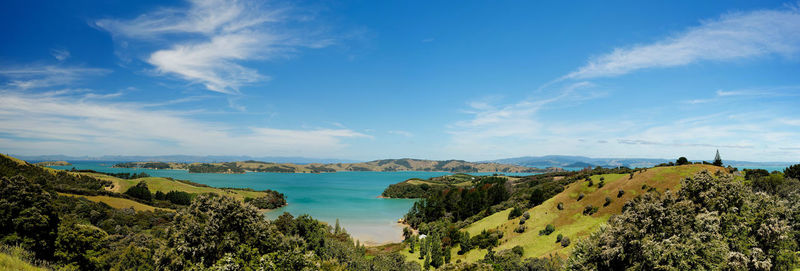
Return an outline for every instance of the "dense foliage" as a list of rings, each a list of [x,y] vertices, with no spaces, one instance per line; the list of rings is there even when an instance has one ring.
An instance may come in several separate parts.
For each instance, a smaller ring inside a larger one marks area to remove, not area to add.
[[[101,172],[93,170],[85,169],[77,169],[73,167],[73,168],[68,171],[73,172],[93,173],[106,175],[115,177],[123,179],[134,179],[150,177],[150,175],[146,173],[143,172],[139,173],[131,173],[123,172],[117,173]]]
[[[171,168],[169,163],[163,162],[146,162],[142,163],[136,162],[127,162],[123,163],[119,163],[114,165],[114,167],[125,168],[137,168],[158,169],[169,169]]]
[[[435,193],[415,203],[405,217],[405,221],[413,227],[417,227],[422,223],[432,222],[444,218],[450,218],[454,221],[462,220],[477,214],[496,204],[498,204],[508,199],[510,195],[510,187],[505,178],[499,177],[482,178],[473,188],[462,188],[445,190],[439,193]]]

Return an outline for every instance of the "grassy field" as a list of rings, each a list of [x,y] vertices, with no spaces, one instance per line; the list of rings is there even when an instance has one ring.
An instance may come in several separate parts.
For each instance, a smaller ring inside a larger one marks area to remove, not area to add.
[[[243,201],[245,197],[249,197],[254,198],[267,195],[266,193],[257,191],[250,191],[235,189],[224,189],[220,188],[196,186],[189,184],[173,180],[160,177],[151,177],[135,179],[123,179],[102,174],[92,173],[80,173],[100,179],[111,181],[114,185],[109,190],[113,192],[121,193],[125,192],[129,188],[137,184],[142,181],[146,182],[151,192],[160,191],[164,193],[171,191],[180,191],[194,194],[213,193],[230,196]]]
[[[95,202],[102,202],[114,208],[120,209],[127,208],[132,208],[137,211],[153,211],[156,209],[171,211],[171,209],[166,209],[158,208],[148,205],[131,200],[123,198],[112,197],[108,196],[91,196],[62,193],[58,194],[65,196],[78,197],[82,197]]]
[[[724,168],[707,165],[687,165],[681,166],[651,168],[644,172],[634,174],[633,179],[627,174],[609,174],[592,176],[594,185],[590,187],[587,182],[581,181],[570,184],[565,190],[542,204],[528,210],[532,217],[525,222],[526,232],[516,234],[514,230],[519,224],[519,218],[507,220],[510,209],[496,213],[478,221],[463,229],[473,236],[484,230],[493,229],[500,229],[505,233],[495,251],[512,248],[518,245],[524,247],[524,257],[539,257],[549,255],[567,256],[576,242],[587,236],[610,218],[614,214],[620,213],[625,202],[647,191],[641,189],[643,184],[655,188],[662,193],[665,189],[678,190],[681,180],[705,169],[713,173]],[[473,261],[481,259],[486,252],[485,250],[474,250],[465,255],[453,255],[452,260]],[[570,246],[563,248],[555,239],[559,233],[573,241]],[[544,228],[547,224],[553,224],[556,230],[552,234],[541,236],[537,233]],[[581,214],[587,205],[598,207],[598,212],[590,216]],[[605,180],[604,188],[597,188],[601,177]],[[613,201],[604,207],[606,196]],[[620,189],[626,192],[618,199],[617,194]],[[557,203],[563,203],[563,210],[558,210]],[[579,202],[577,198],[582,193],[586,195]]]

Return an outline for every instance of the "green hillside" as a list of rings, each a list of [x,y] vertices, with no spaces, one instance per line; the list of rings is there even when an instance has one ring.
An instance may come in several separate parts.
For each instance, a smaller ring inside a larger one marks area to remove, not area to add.
[[[546,200],[541,204],[522,211],[528,213],[530,218],[520,225],[521,216],[508,220],[513,208],[503,209],[464,226],[460,231],[465,232],[474,237],[486,231],[500,231],[502,235],[493,251],[509,250],[517,246],[523,248],[522,258],[540,257],[554,255],[563,258],[567,257],[577,241],[586,237],[607,221],[612,215],[621,213],[624,203],[652,189],[662,192],[668,189],[674,191],[679,189],[681,180],[703,170],[714,172],[727,169],[710,165],[693,164],[680,166],[658,167],[633,171],[633,175],[616,173],[591,175],[591,183],[583,178],[566,185],[563,191]],[[451,262],[475,262],[483,259],[487,255],[488,249],[473,248],[462,255],[458,255],[459,245],[455,245],[450,250]],[[528,191],[522,188],[537,182],[535,178],[510,179],[520,191]],[[399,252],[410,260],[424,262],[419,257],[419,248],[413,253],[407,248]],[[571,240],[571,244],[564,248],[556,239],[559,234]],[[545,229],[549,223],[556,229],[548,235],[540,235],[539,231]],[[520,195],[512,195],[512,200],[525,201],[526,192]],[[596,207],[596,212],[592,214],[583,214],[587,208]],[[525,230],[519,233],[514,230],[524,224]],[[565,177],[551,177],[557,182]],[[605,204],[608,197],[609,203]],[[562,206],[559,210],[559,202]]]
[[[578,240],[587,236],[608,220],[611,215],[620,213],[625,202],[653,188],[662,192],[667,189],[678,190],[681,180],[703,170],[716,171],[725,169],[709,165],[686,165],[681,166],[651,168],[634,174],[632,178],[626,174],[611,174],[595,175],[591,177],[593,185],[589,187],[589,182],[581,181],[570,184],[564,191],[533,208],[528,209],[531,218],[524,223],[526,231],[518,234],[513,230],[518,227],[520,218],[507,220],[509,210],[496,213],[478,221],[463,229],[473,236],[484,230],[499,229],[504,233],[499,245],[495,250],[510,249],[517,245],[524,248],[524,257],[538,257],[555,254],[565,257],[573,246],[563,247],[555,241],[559,233],[571,239],[573,244]],[[555,231],[549,235],[539,235],[539,231],[545,228],[549,224],[555,225]],[[597,214],[583,215],[584,208],[591,205],[598,208]],[[486,254],[473,251],[464,259],[472,261],[479,255]],[[598,188],[601,177],[604,179],[604,187]],[[611,198],[611,203],[605,206],[606,197]],[[558,203],[563,203],[563,210],[558,209]],[[581,200],[577,200],[580,194],[585,195]],[[620,190],[624,191],[624,195],[618,196]]]

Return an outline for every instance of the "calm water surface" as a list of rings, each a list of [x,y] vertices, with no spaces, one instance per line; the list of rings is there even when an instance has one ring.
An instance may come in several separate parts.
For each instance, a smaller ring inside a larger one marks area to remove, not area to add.
[[[284,212],[288,212],[294,215],[308,214],[317,219],[333,224],[337,218],[350,234],[363,241],[379,243],[393,241],[400,241],[402,228],[395,222],[404,215],[413,204],[414,200],[406,199],[385,199],[377,198],[388,185],[412,178],[427,178],[451,174],[446,172],[343,172],[318,174],[296,173],[257,173],[233,174],[191,173],[181,170],[159,170],[110,168],[115,162],[77,162],[70,166],[52,167],[60,169],[89,169],[104,172],[145,172],[151,176],[164,177],[187,180],[216,187],[252,188],[256,190],[271,189],[285,194],[289,205],[265,214],[268,219],[274,219]],[[481,173],[485,175],[492,173]]]

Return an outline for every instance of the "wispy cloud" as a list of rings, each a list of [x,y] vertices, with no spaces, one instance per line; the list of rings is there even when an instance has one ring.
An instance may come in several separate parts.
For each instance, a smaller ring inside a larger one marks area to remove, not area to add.
[[[71,55],[69,51],[65,49],[51,49],[50,54],[59,61],[63,61],[69,58]]]
[[[107,30],[117,39],[124,41],[130,40],[162,45],[163,47],[149,54],[145,61],[155,67],[157,72],[204,85],[208,90],[229,94],[237,94],[241,86],[270,78],[260,73],[255,69],[247,67],[242,63],[254,60],[263,60],[284,56],[300,47],[320,48],[331,44],[332,40],[311,35],[294,33],[286,29],[286,25],[294,19],[289,8],[269,6],[264,2],[257,1],[191,0],[188,8],[162,8],[129,20],[105,19],[94,22],[99,28]]]
[[[737,59],[763,57],[773,55],[785,57],[795,56],[800,50],[800,12],[796,7],[782,10],[762,10],[727,14],[715,20],[704,21],[698,26],[669,38],[654,43],[616,49],[612,52],[594,59],[584,66],[566,75],[561,79],[581,79],[616,76],[643,69],[681,66],[705,60],[714,61],[724,61]]]
[[[0,95],[0,125],[3,129],[0,135],[0,148],[19,153],[51,153],[53,149],[77,155],[114,153],[127,154],[151,154],[155,150],[162,154],[184,153],[189,150],[197,154],[277,155],[336,156],[346,145],[342,140],[357,138],[370,138],[369,135],[343,128],[327,129],[322,128],[308,129],[281,129],[259,126],[235,127],[220,123],[202,121],[191,118],[191,112],[156,110],[149,110],[145,104],[115,102],[107,100],[85,99],[51,93],[46,95],[26,92],[2,91]]]
[[[25,89],[43,88],[56,86],[67,85],[88,77],[104,75],[110,73],[110,70],[96,68],[68,67],[56,65],[28,65],[30,66],[12,67],[4,67],[0,68],[0,77],[6,78],[6,85],[14,88]]]

